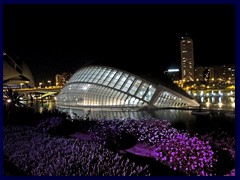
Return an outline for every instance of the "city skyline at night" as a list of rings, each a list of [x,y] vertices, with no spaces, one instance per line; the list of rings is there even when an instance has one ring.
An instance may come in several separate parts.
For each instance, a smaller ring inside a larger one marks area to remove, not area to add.
[[[235,64],[235,54],[234,49],[235,29],[234,6],[228,5],[135,5],[82,5],[4,5],[4,50],[14,56],[26,62],[32,71],[36,82],[49,79],[54,80],[55,75],[64,72],[73,73],[84,65],[91,64],[112,66],[131,71],[138,74],[149,74],[159,77],[162,72],[169,68],[180,68],[181,64],[180,40],[187,32],[194,42],[194,60],[195,66],[206,66],[226,64]],[[190,16],[193,20],[189,20]]]

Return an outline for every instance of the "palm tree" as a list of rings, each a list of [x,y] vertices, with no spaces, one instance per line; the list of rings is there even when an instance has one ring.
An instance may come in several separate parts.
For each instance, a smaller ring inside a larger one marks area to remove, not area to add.
[[[17,92],[19,91],[14,91],[10,88],[8,88],[4,93],[5,97],[4,98],[6,102],[7,119],[10,119],[11,113],[13,113],[16,107],[23,106],[24,104],[20,102],[22,97],[24,96],[24,94]]]
[[[7,100],[7,104],[9,107],[13,106],[11,107],[23,106],[24,104],[20,102],[22,97],[25,95],[17,91],[14,91],[10,88],[8,88],[7,91],[4,92],[5,98]]]

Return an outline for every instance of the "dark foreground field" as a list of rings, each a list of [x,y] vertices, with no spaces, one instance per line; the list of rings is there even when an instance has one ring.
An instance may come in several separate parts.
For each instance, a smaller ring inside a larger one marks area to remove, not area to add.
[[[120,119],[107,120],[71,119],[66,115],[55,110],[50,112],[47,111],[40,115],[31,114],[29,119],[28,112],[20,113],[23,117],[15,116],[7,122],[5,118],[4,133],[4,175],[9,176],[81,176],[214,176],[235,175],[235,137],[231,136],[219,129],[213,132],[209,132],[200,135],[174,129],[168,121],[150,118],[118,120]]]

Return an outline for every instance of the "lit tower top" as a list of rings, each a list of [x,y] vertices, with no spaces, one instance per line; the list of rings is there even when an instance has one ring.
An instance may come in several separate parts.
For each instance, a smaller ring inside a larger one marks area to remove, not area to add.
[[[193,46],[193,42],[191,38],[192,37],[187,36],[186,37],[182,37],[180,42],[181,52],[181,68],[182,80],[189,81],[194,81],[194,63]]]

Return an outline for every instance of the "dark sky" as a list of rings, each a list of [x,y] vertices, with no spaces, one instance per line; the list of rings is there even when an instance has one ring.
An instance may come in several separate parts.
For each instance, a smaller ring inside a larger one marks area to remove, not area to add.
[[[73,73],[87,63],[98,64],[113,66],[135,73],[144,74],[152,74],[159,77],[159,73],[169,68],[180,68],[180,39],[186,32],[193,38],[194,48],[195,66],[207,66],[217,64],[224,64],[235,63],[235,17],[234,6],[228,5],[120,5],[54,5],[4,5],[4,50],[12,56],[17,56],[20,60],[24,60],[32,71],[34,77],[37,83],[43,80],[54,79],[55,74],[65,72],[69,72]]]

